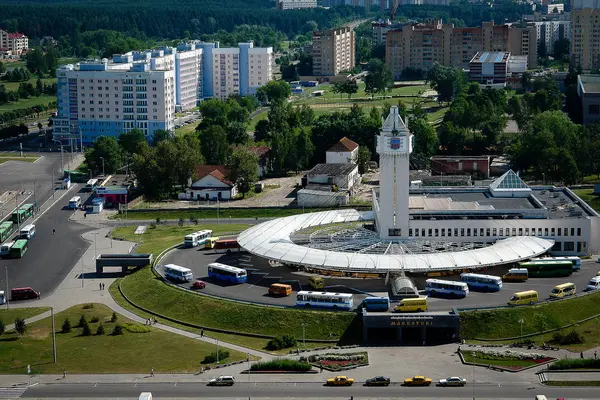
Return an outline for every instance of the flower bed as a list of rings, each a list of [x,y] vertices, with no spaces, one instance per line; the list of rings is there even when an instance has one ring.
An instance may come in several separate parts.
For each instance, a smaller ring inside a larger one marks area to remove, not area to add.
[[[331,371],[340,371],[354,368],[361,366],[368,365],[368,356],[367,352],[361,352],[357,353],[340,354],[330,353],[318,355],[313,355],[308,357],[301,357],[300,360],[309,362],[316,367],[325,369]]]
[[[477,350],[475,351],[468,350],[462,351],[462,355],[465,362],[499,367],[504,369],[517,371],[529,367],[555,360],[553,358],[541,353],[524,353],[508,350]]]

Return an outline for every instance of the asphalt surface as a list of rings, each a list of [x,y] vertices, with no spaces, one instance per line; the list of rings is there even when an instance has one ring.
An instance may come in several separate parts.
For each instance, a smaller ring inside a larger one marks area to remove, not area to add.
[[[195,277],[204,281],[208,284],[202,291],[208,294],[239,300],[276,305],[295,306],[295,296],[273,297],[267,294],[268,287],[273,283],[281,282],[291,284],[294,290],[310,290],[308,284],[308,275],[299,273],[288,267],[270,265],[266,260],[243,253],[218,254],[213,251],[200,248],[181,248],[172,252],[164,258],[162,264],[174,264],[183,266],[191,269]],[[583,290],[590,278],[600,270],[600,264],[590,260],[584,260],[580,270],[565,278],[531,278],[525,283],[504,283],[501,291],[493,293],[470,292],[468,298],[460,299],[428,298],[429,311],[448,311],[454,308],[480,308],[506,305],[509,298],[516,292],[527,290],[537,290],[541,300],[546,299],[553,287],[559,284],[569,282],[575,283],[579,293]],[[357,279],[325,277],[326,291],[354,293],[355,307],[367,296],[363,294],[386,295],[387,289],[383,279]],[[207,264],[217,262],[248,269],[249,273],[249,282],[244,284],[230,285],[208,278]],[[419,290],[424,290],[425,276],[413,276],[413,281]],[[498,267],[486,271],[491,275],[503,275],[508,267]],[[460,280],[459,275],[440,278],[451,280]],[[179,286],[189,288],[191,284],[187,283]],[[251,264],[245,264],[249,259]]]
[[[318,398],[331,397],[348,399],[351,395],[355,398],[392,398],[466,399],[474,398],[481,399],[532,399],[537,394],[545,394],[549,399],[561,397],[571,399],[598,399],[598,388],[553,388],[523,384],[504,386],[482,383],[475,386],[475,396],[473,386],[443,388],[435,386],[425,387],[404,387],[398,384],[393,384],[388,387],[364,387],[360,382],[351,387],[327,387],[321,384],[311,383],[249,383],[239,378],[237,383],[230,387],[210,387],[203,383],[174,383],[98,384],[43,384],[28,388],[21,397],[26,398],[138,398],[141,392],[151,392],[154,398],[216,398],[220,399],[233,398]]]

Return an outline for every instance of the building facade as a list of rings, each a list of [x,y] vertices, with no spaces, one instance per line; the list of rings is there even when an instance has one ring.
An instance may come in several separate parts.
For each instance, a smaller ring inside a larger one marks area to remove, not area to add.
[[[280,10],[296,9],[309,8],[313,8],[317,7],[317,0],[277,0],[276,8]]]
[[[29,47],[28,37],[23,34],[18,32],[14,33],[10,33],[1,29],[0,30],[0,50],[2,50],[4,54],[9,54],[12,56],[19,56],[27,52]]]
[[[508,72],[508,61],[510,57],[510,53],[506,52],[478,52],[471,61],[469,65],[469,80],[484,84],[506,83]]]
[[[584,70],[588,70],[600,68],[600,8],[584,8],[582,9],[572,9],[572,31],[571,54],[572,60]]]
[[[572,40],[571,27],[571,21],[550,20],[552,21],[542,21],[534,22],[533,24],[536,28],[537,41],[538,45],[543,42],[547,53],[550,55],[554,53],[554,44],[557,40],[561,40],[565,39],[570,41]]]
[[[583,124],[586,125],[593,122],[600,122],[600,76],[594,75],[579,75],[577,82],[577,89],[579,97],[581,101],[583,116]]]
[[[355,67],[355,34],[352,28],[348,27],[323,31],[319,31],[313,32],[313,45],[312,49],[313,61],[313,75],[318,76],[333,76],[343,71],[348,71]]]
[[[202,89],[201,83],[202,81],[202,49],[196,47],[196,43],[188,43],[179,45],[175,54],[175,69],[176,91],[176,111],[185,111],[194,108],[201,99]]]

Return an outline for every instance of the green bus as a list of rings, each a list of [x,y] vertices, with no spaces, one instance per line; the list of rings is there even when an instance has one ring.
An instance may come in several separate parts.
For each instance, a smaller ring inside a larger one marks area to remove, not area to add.
[[[523,262],[519,263],[519,267],[528,269],[528,277],[563,277],[570,276],[573,271],[573,263],[570,261],[530,261],[528,262]]]
[[[15,241],[14,245],[10,248],[9,253],[9,257],[14,258],[20,258],[24,256],[27,251],[28,247],[28,241],[25,239],[20,239],[16,241]]]
[[[89,175],[86,173],[78,171],[70,170],[64,170],[64,178],[70,177],[72,183],[85,183],[89,180]]]
[[[11,221],[7,221],[0,224],[0,242],[3,242],[9,238],[15,230],[15,224]]]
[[[11,220],[15,223],[21,223],[32,216],[33,214],[33,204],[25,204],[20,207],[20,208],[12,212]]]
[[[25,212],[25,217],[28,218],[32,216],[33,214],[34,208],[33,204],[24,204],[18,209],[26,211]]]

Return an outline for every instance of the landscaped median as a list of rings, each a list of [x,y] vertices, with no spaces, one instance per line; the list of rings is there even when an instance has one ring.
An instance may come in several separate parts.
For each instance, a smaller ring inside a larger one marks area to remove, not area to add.
[[[297,374],[318,373],[318,371],[312,369],[312,365],[306,362],[289,359],[278,359],[262,362],[257,362],[251,365],[250,370],[246,370],[241,372],[243,374],[251,373],[252,374],[258,373],[263,374]]]
[[[537,353],[524,353],[515,351],[499,349],[501,350],[463,350],[460,352],[461,360],[464,364],[473,364],[484,367],[492,367],[511,372],[517,372],[522,370],[551,362],[555,359],[545,354]]]

